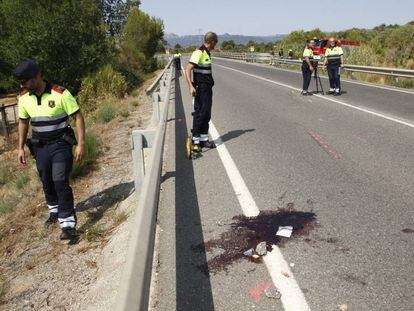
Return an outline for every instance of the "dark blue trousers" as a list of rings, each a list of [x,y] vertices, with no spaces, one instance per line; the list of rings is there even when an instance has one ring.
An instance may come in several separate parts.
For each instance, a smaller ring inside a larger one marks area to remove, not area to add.
[[[192,132],[194,137],[199,137],[202,135],[208,138],[209,124],[210,118],[211,120],[212,100],[213,94],[212,89],[212,85],[203,83],[196,85],[196,92],[194,104],[193,127]]]
[[[72,145],[64,141],[58,141],[52,144],[36,145],[34,149],[36,160],[36,164],[39,175],[43,185],[43,188],[46,200],[48,206],[57,206],[59,220],[62,227],[75,227],[75,221],[74,200],[72,190],[69,184],[69,177],[73,162]]]
[[[327,70],[328,68],[328,73],[330,85],[330,89],[332,90],[333,89],[340,91],[341,89],[340,79],[340,75],[341,67],[338,65],[328,65]]]
[[[303,82],[303,86],[302,90],[304,91],[308,91],[309,85],[310,85],[311,79],[312,74],[308,65],[309,64],[303,64],[302,66]]]

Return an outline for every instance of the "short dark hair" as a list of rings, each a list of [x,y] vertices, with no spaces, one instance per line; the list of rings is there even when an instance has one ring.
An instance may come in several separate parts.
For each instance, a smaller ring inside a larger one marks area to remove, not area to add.
[[[216,33],[212,32],[207,32],[204,37],[204,42],[208,44],[212,43],[213,42],[218,42],[218,38]]]

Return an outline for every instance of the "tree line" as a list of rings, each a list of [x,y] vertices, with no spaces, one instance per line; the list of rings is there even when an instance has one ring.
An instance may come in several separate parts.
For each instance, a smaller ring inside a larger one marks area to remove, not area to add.
[[[332,36],[338,39],[354,41],[360,42],[360,48],[346,48],[346,57],[348,62],[354,64],[377,66],[388,66],[409,68],[414,70],[414,20],[404,25],[387,25],[383,24],[371,29],[363,29],[353,28],[348,30],[336,32],[324,32],[317,28],[310,31],[306,31],[300,30],[292,32],[281,41],[262,43],[250,42],[245,45],[241,44],[237,44],[232,40],[221,42],[221,49],[228,51],[248,52],[250,47],[254,46],[256,52],[264,52],[268,53],[273,50],[277,53],[282,47],[285,52],[289,49],[293,50],[295,56],[301,57],[305,41],[314,38],[326,38]]]
[[[76,95],[88,81],[97,76],[107,80],[104,84],[110,83],[113,77],[121,84],[115,92],[129,89],[142,82],[146,74],[158,68],[154,55],[158,51],[164,51],[163,33],[164,28],[162,20],[150,16],[139,9],[140,1],[134,0],[0,0],[0,93],[14,92],[18,91],[18,86],[11,75],[13,69],[24,57],[32,58],[39,62],[45,76],[50,80],[61,83]]]

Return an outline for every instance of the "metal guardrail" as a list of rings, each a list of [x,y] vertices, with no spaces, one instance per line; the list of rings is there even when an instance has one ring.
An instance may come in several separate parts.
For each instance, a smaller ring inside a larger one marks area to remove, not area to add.
[[[17,114],[16,109],[17,111],[17,103],[12,104],[4,105],[6,104],[0,104],[0,129],[1,129],[0,133],[7,139],[12,131],[13,127],[17,126],[18,122]]]
[[[154,110],[152,124],[152,128],[144,130],[133,130],[131,139],[135,189],[139,197],[137,209],[132,222],[129,245],[126,261],[114,309],[122,311],[141,310],[147,310],[148,308],[155,235],[155,224],[158,205],[160,178],[163,151],[173,73],[175,69],[170,60],[162,73],[146,91],[150,91],[159,88],[153,95],[153,104]],[[147,169],[145,168],[143,148],[151,148]]]
[[[173,60],[174,59],[170,58],[162,73],[157,77],[154,81],[145,91],[147,94],[151,92],[155,87],[156,86],[157,86],[161,79],[164,75],[164,74],[168,67],[169,68]]]
[[[301,65],[303,60],[293,59],[287,59],[275,58],[271,59],[271,55],[267,53],[251,53],[215,52],[213,55],[216,57],[228,58],[235,59],[244,60],[248,62],[266,61],[276,63],[296,65]],[[397,68],[381,67],[377,67],[357,65],[345,64],[344,67],[345,70],[351,72],[359,72],[363,73],[384,75],[393,77],[414,78],[414,70]]]

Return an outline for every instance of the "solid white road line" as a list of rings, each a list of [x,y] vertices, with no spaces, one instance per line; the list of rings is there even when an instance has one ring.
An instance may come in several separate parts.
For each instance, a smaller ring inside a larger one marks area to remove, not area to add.
[[[328,97],[317,94],[314,94],[313,96],[345,106],[354,109],[391,121],[413,128],[414,128],[414,124],[400,119],[396,117],[387,115],[380,113],[367,109],[359,107]],[[255,78],[261,80],[281,86],[297,91],[301,91],[301,89],[292,86],[256,75],[232,68],[226,66],[215,64],[217,66],[233,71]]]
[[[273,250],[263,257],[265,263],[274,284],[281,293],[281,301],[286,311],[309,311],[310,309],[307,303],[304,295],[296,281],[290,269],[288,264],[277,246],[273,245]],[[213,123],[214,122],[210,122],[210,133],[217,146],[217,150],[234,190],[244,214],[247,217],[257,216],[260,212],[245,182],[232,158]]]
[[[387,90],[414,95],[414,91],[406,90],[401,88],[384,86],[377,84],[365,82],[357,81],[346,79],[341,79],[342,82],[354,84],[358,85]],[[247,63],[244,61],[236,60],[232,59],[220,58],[221,59],[234,62],[246,64],[263,68],[267,67],[260,64],[252,63]],[[294,74],[302,75],[301,71],[300,71],[289,69],[274,67],[269,67],[269,69],[272,69],[278,71],[282,71],[296,73]],[[324,76],[319,76],[322,78],[327,80],[328,78],[329,77],[322,75]],[[214,66],[218,65],[219,64],[214,64]]]

